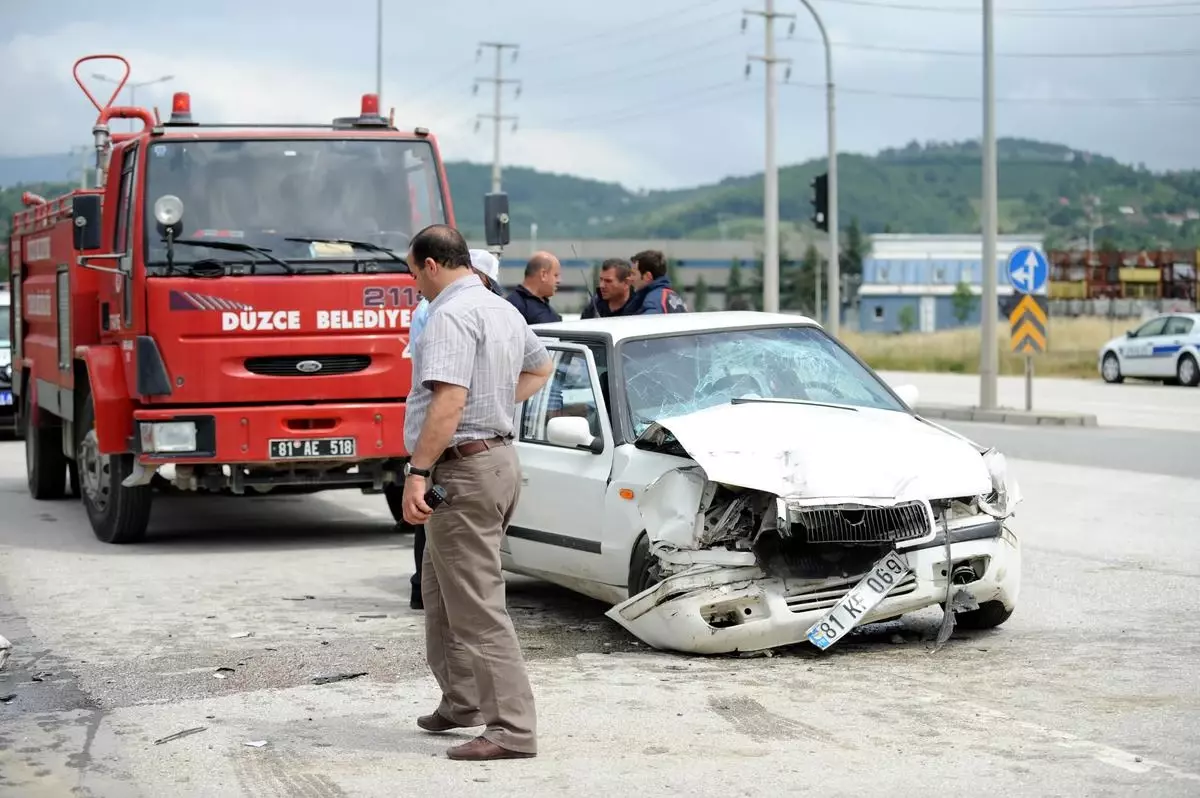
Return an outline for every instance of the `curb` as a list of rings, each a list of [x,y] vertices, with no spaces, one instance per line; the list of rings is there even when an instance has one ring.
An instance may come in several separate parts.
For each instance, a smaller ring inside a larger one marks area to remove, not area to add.
[[[1053,411],[1027,411],[1010,408],[983,409],[976,407],[945,405],[919,405],[914,409],[917,414],[925,417],[947,420],[1039,426],[1061,426],[1098,427],[1096,415]]]

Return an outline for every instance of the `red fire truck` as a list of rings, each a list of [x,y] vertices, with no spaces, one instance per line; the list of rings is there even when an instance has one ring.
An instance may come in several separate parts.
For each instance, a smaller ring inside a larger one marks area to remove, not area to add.
[[[130,66],[120,55],[92,55],[75,62],[75,80],[99,113],[93,131],[97,156],[97,187],[49,200],[29,195],[14,220],[10,245],[13,340],[12,387],[24,435],[29,491],[39,500],[80,494],[95,534],[106,543],[128,543],[144,538],[155,484],[208,492],[309,491],[350,487],[383,494],[399,522],[405,400],[412,380],[407,345],[410,314],[420,298],[405,259],[409,238],[429,223],[455,224],[450,195],[436,140],[424,127],[402,132],[380,113],[377,95],[363,95],[360,115],[321,124],[210,124],[193,119],[189,94],[175,93],[168,121],[144,108],[114,105],[125,79],[102,106],[78,77],[81,64],[106,58]],[[508,243],[507,197],[490,193],[483,202],[489,247]],[[141,131],[110,132],[113,119],[140,120]]]

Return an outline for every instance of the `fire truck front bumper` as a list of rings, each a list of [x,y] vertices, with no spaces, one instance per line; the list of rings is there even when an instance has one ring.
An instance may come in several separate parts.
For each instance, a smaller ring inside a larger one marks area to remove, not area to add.
[[[403,403],[375,404],[281,405],[267,407],[171,408],[138,409],[134,412],[133,450],[139,464],[148,471],[165,464],[201,466],[237,466],[253,470],[294,471],[300,469],[319,470],[408,458],[403,439],[405,408]]]

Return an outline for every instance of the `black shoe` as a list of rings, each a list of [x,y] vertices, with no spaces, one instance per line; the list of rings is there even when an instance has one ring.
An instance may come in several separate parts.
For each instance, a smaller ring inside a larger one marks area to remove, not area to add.
[[[410,608],[416,610],[424,610],[423,600],[419,591],[415,591],[411,594],[410,603]]]

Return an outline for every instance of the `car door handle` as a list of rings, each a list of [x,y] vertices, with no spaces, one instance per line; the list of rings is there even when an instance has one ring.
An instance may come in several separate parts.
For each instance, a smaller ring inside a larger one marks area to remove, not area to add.
[[[529,480],[528,474],[522,471],[521,476],[521,481],[522,485],[527,485]]]

